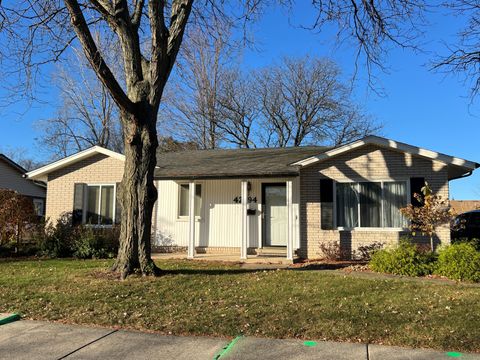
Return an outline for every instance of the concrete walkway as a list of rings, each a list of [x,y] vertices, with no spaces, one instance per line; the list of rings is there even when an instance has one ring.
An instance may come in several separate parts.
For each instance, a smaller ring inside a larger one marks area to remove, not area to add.
[[[437,360],[458,358],[463,359],[480,359],[480,355],[440,352],[428,350],[415,350],[374,345],[292,340],[264,339],[249,337],[240,337],[233,340],[223,338],[166,336],[138,332],[59,324],[37,321],[19,321],[0,326],[0,359],[57,359],[134,359],[182,360],[193,359],[197,360],[230,359],[291,359],[298,360],[305,359],[360,360],[418,360]]]

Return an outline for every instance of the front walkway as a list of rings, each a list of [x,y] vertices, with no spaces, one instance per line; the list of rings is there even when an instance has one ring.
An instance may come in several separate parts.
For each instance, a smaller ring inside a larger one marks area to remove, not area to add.
[[[198,360],[267,359],[282,359],[305,360],[310,359],[343,360],[401,360],[405,359],[416,360],[440,360],[458,358],[467,360],[480,359],[480,354],[464,354],[453,352],[398,348],[367,344],[295,340],[264,339],[251,337],[238,337],[233,339],[206,337],[179,337],[104,328],[99,328],[24,320],[0,326],[0,358],[13,360],[34,359],[42,360],[47,359],[103,359],[129,359],[188,360],[193,359]]]

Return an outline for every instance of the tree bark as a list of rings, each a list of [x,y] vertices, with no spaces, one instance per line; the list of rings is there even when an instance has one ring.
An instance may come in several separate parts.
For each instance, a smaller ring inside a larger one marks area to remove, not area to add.
[[[150,275],[158,276],[161,272],[151,258],[151,233],[153,206],[157,198],[157,190],[154,185],[154,172],[156,165],[156,152],[158,145],[157,133],[155,125],[155,113],[147,110],[133,114],[122,113],[121,117],[124,128],[125,152],[125,163],[123,179],[120,185],[119,198],[122,211],[121,219],[120,246],[117,258],[112,270],[119,272],[122,279],[133,273],[138,272],[145,276]]]

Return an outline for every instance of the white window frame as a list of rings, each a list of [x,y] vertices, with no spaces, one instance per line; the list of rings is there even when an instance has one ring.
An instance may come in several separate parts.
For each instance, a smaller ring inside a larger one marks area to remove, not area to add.
[[[183,185],[188,185],[191,183],[187,181],[183,181],[181,182],[177,182],[177,204],[176,209],[177,221],[188,221],[189,217],[189,215],[180,215],[181,187]],[[196,181],[194,182],[195,186],[200,185],[201,189],[201,198],[200,213],[199,215],[195,215],[195,221],[199,221],[202,219],[204,199],[204,182],[202,181]]]
[[[104,228],[113,227],[116,223],[116,218],[117,187],[116,183],[103,183],[99,184],[91,183],[86,184],[87,189],[84,193],[84,207],[82,215],[82,224],[88,226],[100,228]],[[113,199],[113,209],[112,224],[87,224],[86,222],[88,203],[88,187],[93,187],[98,185],[99,189],[99,198],[98,213],[100,216],[101,204],[101,193],[102,187],[107,187],[113,186],[114,190]]]
[[[341,231],[408,231],[408,227],[384,227],[385,219],[384,208],[385,204],[384,191],[384,183],[393,182],[402,182],[406,183],[406,204],[410,203],[409,199],[410,195],[410,183],[409,179],[394,179],[374,180],[368,181],[363,179],[359,180],[350,180],[334,181],[333,189],[334,193],[333,201],[334,221],[334,228]],[[361,227],[360,205],[360,201],[358,201],[358,207],[357,211],[358,217],[358,222],[359,226],[350,228],[346,227],[337,226],[337,198],[336,183],[351,183],[355,184],[355,190],[359,193],[359,187],[358,189],[360,183],[381,183],[381,227]]]

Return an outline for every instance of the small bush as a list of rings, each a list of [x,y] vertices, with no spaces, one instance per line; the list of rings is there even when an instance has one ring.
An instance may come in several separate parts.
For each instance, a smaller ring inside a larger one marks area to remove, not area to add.
[[[63,214],[57,221],[56,226],[51,223],[46,224],[44,228],[36,233],[34,236],[38,246],[40,255],[56,258],[59,257],[71,257],[73,253],[73,244],[75,240],[75,229],[72,225],[71,216],[70,214]]]
[[[337,261],[347,259],[351,257],[350,251],[343,249],[338,241],[329,241],[321,243],[320,244],[319,246],[325,260],[333,261]]]
[[[414,245],[406,241],[401,241],[397,247],[388,249],[379,250],[373,253],[371,260],[369,264],[372,270],[378,272],[389,273],[398,275],[417,276],[421,276],[431,274],[434,268],[434,264],[436,257],[434,253],[421,251]]]
[[[473,244],[467,243],[457,243],[440,249],[435,273],[441,275],[442,275],[454,280],[464,280],[476,282],[480,282],[480,252],[478,252]]]
[[[96,228],[89,226],[72,226],[71,214],[66,214],[62,215],[55,225],[49,224],[45,226],[43,230],[38,232],[35,236],[40,255],[56,258],[69,257],[74,257],[83,259],[94,258],[110,258],[114,257],[118,250],[119,237],[118,228],[114,227],[110,228]]]
[[[107,228],[95,229],[91,227],[82,226],[77,228],[76,238],[73,245],[73,257],[84,259],[95,258],[113,258],[118,251],[118,235],[117,228]]]
[[[378,251],[384,248],[384,244],[380,242],[374,242],[374,243],[367,245],[359,246],[355,253],[355,257],[360,260],[365,261],[370,261],[373,254]]]
[[[463,238],[459,238],[453,239],[452,237],[451,243],[453,244],[464,243],[468,243],[474,246],[477,251],[480,251],[480,239],[475,238],[473,239]]]

